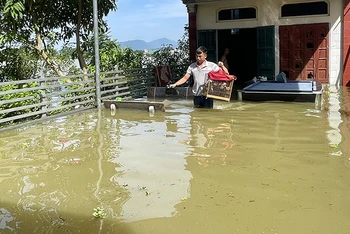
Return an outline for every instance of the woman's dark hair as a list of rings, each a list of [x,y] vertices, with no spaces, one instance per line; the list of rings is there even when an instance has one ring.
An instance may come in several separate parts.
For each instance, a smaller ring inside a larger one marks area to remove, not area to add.
[[[196,54],[202,54],[203,53],[207,54],[207,48],[203,46],[200,46],[198,49],[197,47]]]

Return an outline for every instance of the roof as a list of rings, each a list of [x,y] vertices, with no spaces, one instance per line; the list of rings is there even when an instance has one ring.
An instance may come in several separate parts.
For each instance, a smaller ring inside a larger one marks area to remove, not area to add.
[[[191,4],[200,3],[211,2],[222,1],[220,0],[182,0],[183,4]]]

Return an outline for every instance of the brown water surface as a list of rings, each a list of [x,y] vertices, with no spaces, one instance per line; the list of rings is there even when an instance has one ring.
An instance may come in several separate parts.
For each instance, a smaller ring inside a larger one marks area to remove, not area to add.
[[[264,233],[329,233],[350,234],[350,90],[346,88],[339,90],[332,88],[326,93],[321,111],[316,109],[312,103],[261,102],[215,102],[215,110],[193,109],[191,100],[165,100],[167,111],[150,116],[147,112],[119,110],[114,115],[107,109],[89,111],[10,131],[0,133],[0,233],[102,233],[133,234],[156,233],[180,234],[187,233],[195,234]],[[104,219],[93,218],[92,214],[97,207],[102,207],[108,216]]]

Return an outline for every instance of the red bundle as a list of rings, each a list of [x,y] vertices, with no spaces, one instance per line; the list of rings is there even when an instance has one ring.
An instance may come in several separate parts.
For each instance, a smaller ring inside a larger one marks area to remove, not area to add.
[[[219,81],[223,81],[225,82],[235,80],[237,79],[237,77],[233,75],[231,75],[227,73],[221,69],[217,71],[212,71],[208,73],[208,76],[210,80]]]

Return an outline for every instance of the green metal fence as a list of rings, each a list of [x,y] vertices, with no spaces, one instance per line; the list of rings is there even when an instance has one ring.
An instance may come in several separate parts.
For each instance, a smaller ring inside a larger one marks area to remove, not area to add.
[[[35,79],[5,82],[0,82],[0,130],[7,129],[20,124],[36,121],[41,121],[50,118],[55,117],[93,108],[97,107],[96,87],[94,74],[89,74],[85,75],[77,75],[61,77],[43,77]],[[156,81],[153,69],[134,69],[132,70],[105,72],[100,73],[101,81],[100,87],[101,89],[101,99],[115,99],[118,97],[125,99],[131,99],[146,96],[148,87],[154,86]]]
[[[11,128],[31,122],[41,121],[47,119],[69,114],[97,107],[97,100],[102,101],[106,99],[113,100],[119,97],[124,100],[128,100],[146,96],[148,88],[156,85],[155,68],[139,68],[141,69],[122,70],[100,73],[100,84],[95,84],[95,74],[77,75],[58,77],[42,77],[34,79],[5,82],[0,82],[0,131]],[[181,66],[171,67],[172,79],[177,81],[184,73],[186,67]],[[96,95],[96,87],[100,87],[101,100]]]

